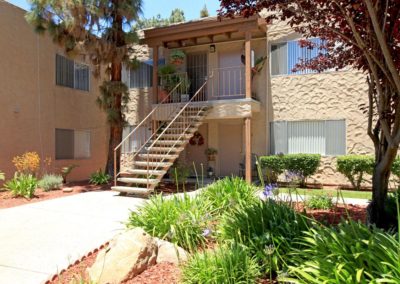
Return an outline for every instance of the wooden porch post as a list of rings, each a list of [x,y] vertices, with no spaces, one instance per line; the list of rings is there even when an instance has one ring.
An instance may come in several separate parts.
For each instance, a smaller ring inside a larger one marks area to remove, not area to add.
[[[245,178],[248,183],[252,183],[252,166],[251,162],[252,158],[251,142],[251,117],[247,117],[245,120]],[[251,31],[246,31],[245,36],[245,85],[246,99],[251,99],[252,95],[251,76],[252,76],[251,71]]]
[[[153,100],[153,104],[157,104],[158,102],[158,69],[159,53],[158,55],[159,46],[154,46],[153,49],[153,80],[152,84]]]

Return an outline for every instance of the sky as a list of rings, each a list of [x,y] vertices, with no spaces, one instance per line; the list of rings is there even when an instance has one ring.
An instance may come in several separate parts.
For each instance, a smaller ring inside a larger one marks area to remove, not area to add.
[[[211,16],[215,16],[216,12],[219,7],[219,0],[143,0],[144,7],[143,8],[143,13],[145,18],[149,18],[158,14],[159,14],[163,17],[170,17],[171,11],[175,8],[179,8],[184,11],[186,20],[197,19],[200,15],[200,11],[206,3],[209,12]],[[29,2],[26,0],[5,0],[15,5],[27,10],[29,9]]]

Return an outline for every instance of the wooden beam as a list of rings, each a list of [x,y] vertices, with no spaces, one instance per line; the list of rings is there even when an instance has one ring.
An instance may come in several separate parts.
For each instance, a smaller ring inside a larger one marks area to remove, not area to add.
[[[210,41],[210,43],[214,43],[214,35],[209,35],[207,36]]]
[[[153,80],[152,84],[153,100],[153,104],[157,104],[158,102],[158,67],[159,53],[158,55],[159,46],[155,46],[153,49]]]
[[[251,163],[252,159],[251,154],[252,156],[251,137],[251,119],[252,118],[249,117],[245,118],[245,178],[246,182],[251,183],[252,181],[252,165]]]
[[[247,99],[251,99],[252,95],[251,76],[252,76],[251,71],[251,36],[252,36],[250,31],[247,31],[245,35],[245,91],[246,97]]]
[[[226,35],[228,39],[231,39],[232,35],[232,32],[228,32],[224,34]]]

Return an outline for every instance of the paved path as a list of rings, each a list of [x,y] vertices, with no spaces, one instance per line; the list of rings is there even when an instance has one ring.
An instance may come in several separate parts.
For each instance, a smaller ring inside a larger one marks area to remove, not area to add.
[[[143,203],[143,199],[128,197],[121,197],[116,193],[108,191],[86,193],[5,209],[0,209],[0,284],[37,284],[42,283],[52,276],[89,252],[107,242],[119,231],[124,229],[122,222],[126,222],[130,210],[134,210],[137,206]]]
[[[369,200],[367,199],[348,198],[344,198],[344,203],[343,200],[340,196],[337,203],[341,204],[346,203],[346,204],[359,205],[366,206],[369,204]],[[292,200],[297,202],[301,202],[311,197],[311,195],[300,195],[292,194]],[[280,199],[286,201],[286,200],[290,200],[290,195],[286,193],[280,193],[279,196]],[[336,203],[337,199],[336,197],[332,197],[333,204],[334,203]]]

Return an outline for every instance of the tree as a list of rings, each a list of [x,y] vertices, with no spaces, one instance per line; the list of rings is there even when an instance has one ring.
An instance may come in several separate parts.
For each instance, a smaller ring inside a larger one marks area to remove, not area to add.
[[[200,12],[200,18],[204,18],[209,17],[209,13],[206,5],[204,5],[204,6]]]
[[[66,53],[72,56],[79,54],[83,54],[89,58],[95,67],[95,75],[100,75],[101,67],[105,67],[105,79],[100,87],[100,94],[97,100],[100,107],[106,111],[110,127],[110,131],[106,172],[113,175],[114,171],[113,166],[114,162],[113,153],[115,148],[122,140],[122,132],[125,121],[122,113],[122,109],[129,99],[127,87],[122,81],[122,66],[124,62],[131,63],[130,56],[134,51],[132,46],[139,41],[136,33],[129,27],[137,20],[141,10],[142,0],[89,0],[83,1],[61,0],[32,0],[30,11],[27,15],[27,19],[34,27],[38,33],[48,33],[54,41],[65,48]],[[119,171],[120,159],[120,153],[117,153],[117,171]]]
[[[178,8],[172,10],[171,15],[169,19],[169,23],[176,23],[185,22],[185,20],[184,11]]]
[[[375,152],[375,162],[372,180],[373,190],[373,197],[368,209],[368,216],[370,222],[384,228],[388,226],[385,210],[385,203],[387,196],[391,165],[396,157],[400,141],[400,4],[398,0],[289,0],[221,0],[220,16],[230,16],[241,15],[247,17],[266,9],[273,12],[266,16],[268,21],[279,20],[286,21],[296,31],[302,34],[307,38],[314,37],[320,37],[324,42],[319,46],[315,46],[309,41],[302,41],[301,45],[320,49],[319,55],[315,58],[299,64],[296,68],[311,68],[318,71],[334,68],[339,69],[350,66],[365,73],[369,87],[368,98],[368,104],[363,108],[368,115],[367,131],[374,144]]]

